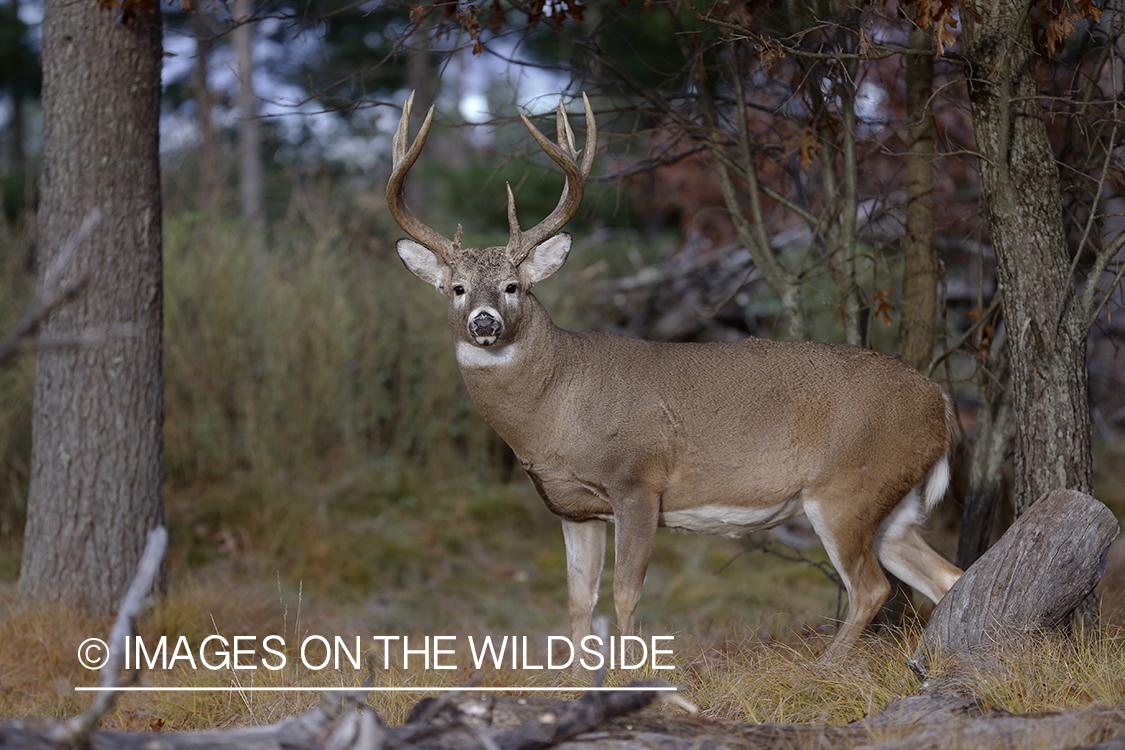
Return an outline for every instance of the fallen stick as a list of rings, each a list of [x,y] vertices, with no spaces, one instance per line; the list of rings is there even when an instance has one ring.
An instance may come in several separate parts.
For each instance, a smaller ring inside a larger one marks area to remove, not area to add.
[[[136,572],[125,595],[111,630],[106,661],[101,670],[97,687],[103,689],[96,693],[92,704],[81,714],[68,722],[74,744],[80,748],[86,745],[91,733],[112,707],[116,699],[120,672],[126,653],[128,637],[134,634],[136,620],[146,609],[153,586],[160,571],[167,547],[168,533],[164,526],[156,526],[149,534]]]

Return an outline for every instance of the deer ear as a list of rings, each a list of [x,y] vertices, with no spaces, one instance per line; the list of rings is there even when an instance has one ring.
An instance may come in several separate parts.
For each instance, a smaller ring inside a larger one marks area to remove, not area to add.
[[[571,248],[572,236],[568,233],[560,233],[542,243],[534,248],[523,263],[522,267],[532,285],[554,274],[563,264],[567,258]]]
[[[432,285],[440,291],[443,291],[443,271],[445,264],[438,255],[423,245],[409,239],[401,239],[396,242],[396,249],[400,258],[411,272],[424,281]]]

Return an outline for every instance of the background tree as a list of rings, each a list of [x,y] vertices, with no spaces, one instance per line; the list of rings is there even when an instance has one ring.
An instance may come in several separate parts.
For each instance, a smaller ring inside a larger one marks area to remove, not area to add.
[[[905,139],[906,201],[902,245],[903,264],[902,312],[895,352],[901,359],[920,371],[928,371],[935,347],[937,290],[939,279],[939,260],[934,241],[934,118],[930,103],[933,96],[934,61],[932,35],[915,23],[910,23],[907,40],[909,53],[905,61]]]
[[[215,94],[210,87],[210,71],[212,39],[212,32],[209,15],[197,12],[192,19],[192,28],[197,40],[196,64],[191,80],[192,97],[196,105],[196,118],[200,136],[198,179],[198,207],[214,222],[221,207],[223,196],[219,152],[219,135],[214,116]]]
[[[44,7],[43,42],[44,153],[39,214],[39,244],[45,269],[89,211],[100,207],[105,219],[76,258],[72,272],[87,275],[88,287],[73,303],[55,311],[40,329],[43,336],[64,337],[91,331],[122,333],[83,350],[43,351],[37,362],[30,489],[19,591],[27,600],[56,599],[98,611],[110,611],[117,605],[135,570],[149,530],[163,521],[163,386],[161,360],[162,324],[162,220],[159,154],[160,68],[162,57],[161,18],[155,4],[134,3],[111,9],[92,1],[47,0]]]
[[[1006,339],[1013,386],[1013,410],[1015,418],[1014,507],[1018,515],[1048,490],[1069,488],[1089,492],[1092,486],[1091,426],[1087,384],[1086,341],[1095,317],[1102,271],[1120,248],[1125,234],[1099,248],[1068,244],[1063,210],[1062,185],[1054,150],[1049,142],[1036,67],[1036,52],[1028,3],[987,0],[962,13],[967,78],[977,146],[983,208],[996,256],[999,286],[1008,334]],[[1049,38],[1066,37],[1065,20],[1057,16],[1045,25]],[[1079,15],[1066,18],[1100,17],[1101,11],[1091,3],[1083,3]],[[1088,252],[1094,261],[1084,279],[1075,274]],[[1100,145],[1108,155],[1117,147],[1116,130]],[[1101,190],[1094,192],[1091,216],[1096,214]]]
[[[258,99],[254,87],[254,75],[255,67],[253,49],[256,24],[253,5],[250,0],[231,0],[232,19],[235,24],[231,36],[237,54],[238,70],[238,88],[237,101],[239,116],[238,140],[239,154],[239,182],[243,221],[253,230],[259,231],[265,228],[264,181],[261,148],[261,128],[258,116]]]
[[[2,136],[3,150],[0,154],[0,205],[8,221],[16,220],[22,208],[31,202],[34,182],[28,166],[25,121],[27,117],[27,105],[39,97],[40,79],[39,59],[29,42],[28,27],[19,17],[19,1],[11,0],[0,5],[0,103],[6,98],[10,106],[7,125]]]

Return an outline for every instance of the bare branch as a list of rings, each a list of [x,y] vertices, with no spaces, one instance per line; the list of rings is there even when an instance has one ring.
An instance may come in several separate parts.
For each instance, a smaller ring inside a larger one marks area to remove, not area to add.
[[[1086,331],[1091,329],[1107,303],[1113,289],[1120,280],[1125,269],[1124,262],[1100,301],[1095,302],[1095,296],[1100,287],[1099,280],[1111,261],[1125,246],[1125,231],[1120,231],[1116,237],[1098,252],[1086,279],[1081,301],[1082,308],[1087,314]],[[1103,194],[1105,181],[1108,173],[1118,128],[1115,126],[1106,148],[1105,159],[1093,198],[1089,219],[1079,246],[1079,250],[1085,245],[1097,214],[1096,210],[1099,197]],[[1082,252],[1077,252],[1069,272],[1073,275],[1075,271],[1075,265]]]
[[[1095,269],[1096,273],[1092,271],[1087,283],[1092,285],[1089,288],[1098,288],[1096,284],[1090,283],[1103,273],[1108,266],[1109,260],[1125,247],[1125,231],[1122,231],[1115,239],[1098,257],[1095,263]],[[1089,317],[1087,321],[1087,331],[1092,328],[1106,305],[1113,291],[1125,275],[1125,262],[1122,261],[1111,283],[1107,285],[1100,301],[1096,304],[1091,305]]]
[[[101,224],[102,214],[98,208],[88,214],[78,230],[71,235],[51,265],[44,273],[33,301],[10,332],[0,340],[0,368],[20,354],[37,348],[35,337],[38,328],[55,309],[72,299],[79,293],[88,281],[86,273],[67,279],[63,278],[70,270],[78,250]]]
[[[698,92],[707,133],[703,138],[714,160],[721,190],[730,218],[743,245],[751,254],[766,283],[782,301],[789,337],[796,340],[805,339],[805,324],[800,302],[800,288],[797,278],[783,266],[768,244],[762,246],[741,207],[732,174],[731,165],[743,173],[753,186],[758,184],[756,179],[751,180],[750,165],[743,169],[732,160],[726,152],[716,105],[711,95],[712,89],[700,60],[696,60],[692,67],[692,73]],[[690,50],[685,50],[685,56],[689,56]]]

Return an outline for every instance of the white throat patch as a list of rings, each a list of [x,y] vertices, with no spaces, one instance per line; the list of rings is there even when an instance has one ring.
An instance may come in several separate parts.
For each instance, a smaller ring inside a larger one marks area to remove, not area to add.
[[[477,368],[494,367],[508,365],[516,360],[516,348],[514,344],[499,346],[481,347],[465,341],[457,341],[456,346],[456,358],[459,365],[463,367]]]

